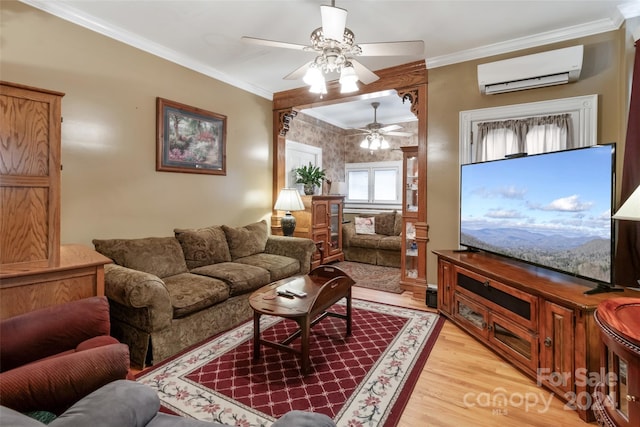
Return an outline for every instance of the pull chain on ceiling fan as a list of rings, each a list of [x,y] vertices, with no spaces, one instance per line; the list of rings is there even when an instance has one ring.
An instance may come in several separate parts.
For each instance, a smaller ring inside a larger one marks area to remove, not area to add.
[[[325,75],[331,73],[338,73],[342,94],[358,91],[357,81],[368,84],[380,79],[377,75],[359,62],[353,58],[359,56],[411,56],[424,55],[424,42],[420,40],[413,41],[374,43],[356,45],[354,33],[346,27],[347,10],[334,6],[336,1],[332,0],[331,5],[320,5],[322,26],[314,30],[310,35],[311,46],[269,40],[243,36],[242,40],[251,43],[266,46],[292,49],[317,53],[315,60],[306,63],[286,76],[285,79],[297,79],[302,78],[305,83],[309,85],[312,93],[326,94],[326,84]]]

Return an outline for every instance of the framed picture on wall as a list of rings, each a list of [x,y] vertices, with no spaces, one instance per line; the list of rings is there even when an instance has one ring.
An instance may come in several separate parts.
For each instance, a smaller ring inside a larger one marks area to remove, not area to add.
[[[161,171],[221,175],[226,175],[226,116],[193,107],[158,97],[156,105],[157,119],[157,141],[156,170]]]

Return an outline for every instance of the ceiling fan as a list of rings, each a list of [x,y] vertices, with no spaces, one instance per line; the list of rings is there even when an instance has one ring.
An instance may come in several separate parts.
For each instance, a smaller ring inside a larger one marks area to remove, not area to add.
[[[288,79],[298,79],[302,77],[305,82],[311,86],[310,91],[316,93],[326,93],[326,84],[324,74],[335,72],[340,74],[341,93],[353,92],[359,90],[356,83],[359,79],[363,84],[368,84],[380,79],[377,75],[359,62],[353,57],[360,56],[405,56],[422,55],[424,51],[424,42],[420,40],[361,44],[355,44],[355,34],[346,27],[347,10],[335,6],[335,0],[331,0],[331,6],[325,5],[320,5],[322,27],[315,29],[310,36],[311,46],[269,40],[244,36],[242,40],[250,43],[273,47],[293,49],[316,53],[316,59],[307,62],[283,78]]]
[[[384,149],[389,148],[389,144],[384,138],[385,135],[396,136],[406,136],[404,137],[412,136],[412,133],[408,132],[399,132],[398,129],[402,129],[402,127],[398,125],[393,125],[383,126],[381,123],[377,122],[377,109],[381,103],[372,101],[371,105],[374,110],[374,118],[373,122],[366,125],[365,128],[360,129],[356,129],[362,131],[353,135],[365,134],[366,136],[359,147],[371,150]]]

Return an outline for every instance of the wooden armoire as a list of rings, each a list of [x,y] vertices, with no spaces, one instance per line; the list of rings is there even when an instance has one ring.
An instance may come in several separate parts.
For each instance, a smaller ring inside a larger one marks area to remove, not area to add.
[[[63,93],[0,81],[0,320],[32,310],[91,296],[104,294],[104,264],[109,263],[109,259],[82,245],[60,245],[61,100]]]

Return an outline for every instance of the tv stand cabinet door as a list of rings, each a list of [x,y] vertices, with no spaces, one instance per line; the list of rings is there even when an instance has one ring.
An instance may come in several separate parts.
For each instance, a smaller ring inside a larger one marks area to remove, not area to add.
[[[574,391],[575,373],[574,361],[575,357],[574,312],[573,310],[545,300],[542,305],[540,336],[540,365],[539,379],[548,387],[564,396]]]
[[[457,324],[465,329],[473,335],[487,341],[489,337],[489,332],[488,328],[489,324],[489,313],[486,307],[470,299],[459,293],[455,292],[453,298],[454,311],[453,316]]]
[[[450,315],[452,314],[451,307],[451,303],[453,288],[453,272],[454,270],[452,264],[446,261],[440,259],[438,263],[438,307],[441,312]]]

